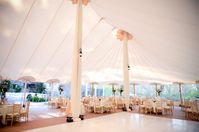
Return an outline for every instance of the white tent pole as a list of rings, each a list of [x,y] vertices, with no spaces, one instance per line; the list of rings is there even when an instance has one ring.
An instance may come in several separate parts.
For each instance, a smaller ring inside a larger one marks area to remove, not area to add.
[[[94,95],[94,85],[95,84],[91,83],[91,97],[95,96]]]
[[[157,89],[157,84],[155,84],[155,88],[156,98],[158,96]]]
[[[52,83],[49,83],[49,85],[50,89],[49,87],[49,92],[47,96],[48,97],[48,101],[52,100],[51,99],[52,92],[51,94],[52,90]]]
[[[199,80],[196,80],[196,87],[199,92]]]
[[[183,84],[179,83],[179,92],[181,104],[181,105],[185,104],[183,102],[182,89],[182,85]]]
[[[94,84],[94,95],[97,96],[97,90]]]
[[[137,84],[133,84],[134,93],[134,97],[136,96],[136,92],[135,89],[136,91],[135,85]]]
[[[51,83],[51,91],[50,100],[52,100],[53,92],[54,87],[54,83]]]
[[[128,42],[127,35],[126,32],[123,40],[123,67],[124,81],[124,91],[125,103],[127,110],[129,107],[129,100],[128,102],[129,98],[129,76],[128,65],[129,67],[128,62]]]
[[[88,95],[88,83],[86,83],[86,87],[85,94],[86,98]]]
[[[50,88],[49,91],[49,100],[52,100],[53,96],[53,92],[55,84],[59,83],[60,81],[57,79],[51,79],[46,82],[49,83]]]
[[[105,88],[103,83],[103,98],[105,95]]]
[[[27,84],[29,82],[34,82],[35,80],[35,78],[31,76],[25,76],[21,77],[17,80],[20,80],[24,82],[24,94],[21,99],[23,100],[20,102],[23,102],[23,108],[25,106],[26,98]]]
[[[23,105],[25,105],[26,99],[26,93],[27,89],[26,91],[27,87],[27,81],[25,81],[24,92],[23,101]]]
[[[128,55],[128,40],[132,39],[133,37],[132,35],[127,32],[123,30],[117,30],[117,34],[116,35],[117,39],[118,39],[122,41],[123,41],[123,71],[124,79],[123,77],[124,81],[123,79],[124,87],[124,91],[125,105],[127,110],[129,110],[129,86],[130,88],[129,84],[130,80],[129,82],[129,72],[130,68],[129,64],[128,60],[129,62]]]
[[[82,53],[82,18],[82,3],[84,3],[84,1],[82,0],[72,0],[73,4],[77,4],[76,20],[75,31],[75,40],[73,52],[73,60],[72,75],[72,79],[71,83],[72,87],[71,92],[71,110],[74,121],[78,121],[79,120],[79,116],[81,111],[81,65],[82,59],[81,61]]]
[[[114,89],[114,84],[110,85],[112,86],[112,92]],[[112,93],[114,96],[115,98],[115,93]]]

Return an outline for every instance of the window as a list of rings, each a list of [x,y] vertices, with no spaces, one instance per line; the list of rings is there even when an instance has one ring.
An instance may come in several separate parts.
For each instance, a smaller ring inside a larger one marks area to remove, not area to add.
[[[163,99],[164,98],[171,100],[178,101],[180,100],[179,91],[179,87],[176,83],[176,85],[172,84],[165,84],[163,90],[160,95]]]
[[[199,98],[199,86],[198,88],[196,84],[185,84],[183,85],[182,86],[182,92],[184,99],[194,99]]]

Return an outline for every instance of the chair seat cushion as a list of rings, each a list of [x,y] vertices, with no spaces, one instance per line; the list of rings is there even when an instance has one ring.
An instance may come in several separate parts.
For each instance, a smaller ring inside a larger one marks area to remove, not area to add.
[[[156,109],[160,110],[164,109],[161,107],[156,107]]]
[[[61,109],[66,109],[68,107],[64,106],[66,107],[62,106]]]
[[[150,106],[146,106],[145,108],[148,109],[152,109],[154,107]]]
[[[145,105],[141,105],[138,107],[143,108],[145,107]]]
[[[21,115],[19,114],[21,113],[15,113],[12,115],[17,116]]]
[[[28,112],[24,111],[21,111],[20,114],[26,114]]]
[[[9,113],[7,114],[5,115],[7,116],[13,116],[15,114]]]

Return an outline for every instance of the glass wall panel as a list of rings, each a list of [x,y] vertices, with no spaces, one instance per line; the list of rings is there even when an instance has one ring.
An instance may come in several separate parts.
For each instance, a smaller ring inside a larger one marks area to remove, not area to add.
[[[185,84],[183,85],[182,86],[182,91],[184,99],[189,99],[187,100],[191,99],[195,99],[199,98],[199,86],[198,88],[196,84]]]
[[[136,85],[136,96],[145,97],[155,97],[156,95],[155,89],[155,85],[145,84],[138,84],[140,85]]]
[[[180,100],[179,91],[179,85],[175,84],[165,84],[162,91],[160,95],[163,99],[164,98],[171,100],[178,101]]]
[[[104,93],[105,91],[104,95],[105,97],[108,96],[112,96],[112,86],[110,85],[104,85]]]
[[[103,87],[101,85],[97,85],[99,86],[96,86],[96,96],[100,97],[103,96]]]

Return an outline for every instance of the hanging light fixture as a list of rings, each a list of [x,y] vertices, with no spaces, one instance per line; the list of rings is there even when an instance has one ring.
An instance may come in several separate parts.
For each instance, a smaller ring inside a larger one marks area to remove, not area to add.
[[[128,64],[128,70],[130,70],[130,66]]]
[[[81,58],[82,56],[82,49],[80,47],[79,54]]]

